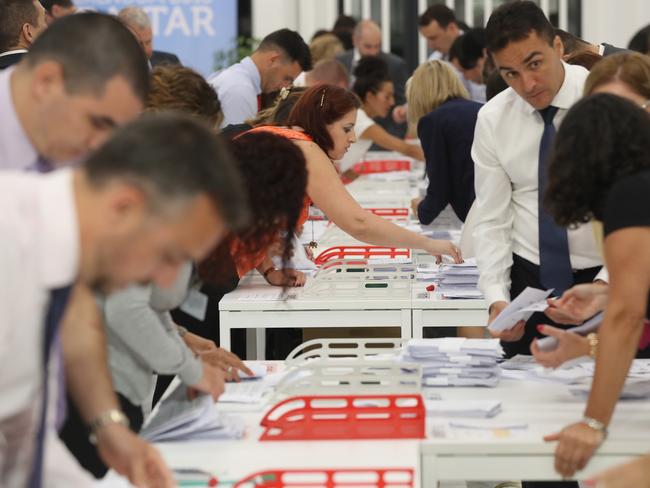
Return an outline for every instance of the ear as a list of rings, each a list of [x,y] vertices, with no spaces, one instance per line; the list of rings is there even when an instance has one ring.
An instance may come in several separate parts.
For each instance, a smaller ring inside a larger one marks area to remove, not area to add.
[[[24,23],[21,27],[20,36],[26,46],[31,46],[35,39],[34,31],[34,27],[29,23]]]
[[[564,57],[564,46],[559,36],[555,36],[553,40],[553,48],[559,56],[559,57],[563,59]]]
[[[105,190],[106,214],[106,224],[119,233],[131,231],[141,225],[148,213],[147,199],[143,191],[136,187],[125,183],[109,183]]]
[[[268,58],[268,67],[272,67],[276,66],[281,63],[282,59],[282,54],[277,51],[270,51]]]
[[[32,94],[36,100],[43,100],[62,93],[65,91],[62,65],[55,61],[45,61],[32,69]]]

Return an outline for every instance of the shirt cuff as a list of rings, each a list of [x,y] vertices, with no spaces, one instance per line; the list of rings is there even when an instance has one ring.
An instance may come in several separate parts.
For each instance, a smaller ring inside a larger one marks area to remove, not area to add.
[[[486,303],[488,304],[488,308],[494,303],[498,301],[510,302],[510,297],[508,291],[504,287],[497,285],[493,285],[486,287],[483,291]]]
[[[606,283],[609,283],[609,274],[607,269],[604,265],[594,279],[594,281],[599,280],[601,280]]]
[[[203,366],[201,361],[197,358],[192,355],[185,361],[185,363],[179,371],[178,374],[183,384],[188,385],[194,385],[200,382],[203,374]]]

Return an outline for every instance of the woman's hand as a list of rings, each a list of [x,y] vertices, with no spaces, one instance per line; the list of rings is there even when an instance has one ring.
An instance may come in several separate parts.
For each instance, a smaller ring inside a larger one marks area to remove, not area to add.
[[[582,323],[604,309],[607,303],[608,289],[608,285],[603,283],[590,283],[577,285],[564,292],[561,298],[547,300],[548,308],[544,313],[556,323],[577,325]]]
[[[422,198],[417,197],[419,198],[413,198],[411,201],[411,209],[414,217],[418,219],[418,207],[421,202],[422,202]]]
[[[181,336],[186,345],[191,349],[194,354],[200,354],[214,350],[218,349],[217,348],[216,344],[212,341],[201,337],[188,331]]]
[[[546,352],[539,350],[536,338],[531,345],[531,352],[538,363],[545,367],[556,368],[569,360],[582,356],[589,355],[590,347],[587,338],[571,332],[547,325],[539,325],[537,330],[546,335],[556,338],[558,342],[558,346],[552,351]]]
[[[266,279],[268,283],[275,286],[303,287],[306,281],[306,275],[300,271],[290,268],[279,270],[275,269],[266,274]]]
[[[253,372],[249,369],[241,359],[233,353],[222,348],[218,348],[201,354],[201,359],[212,366],[218,368],[225,373],[225,381],[240,381],[239,370],[249,376],[253,376]]]
[[[568,426],[557,433],[543,437],[546,442],[559,441],[555,451],[555,468],[557,472],[565,478],[573,478],[576,472],[584,468],[604,439],[604,433],[594,429],[583,422],[579,422]]]
[[[612,468],[595,476],[595,477],[582,483],[585,488],[627,488],[631,487],[638,488],[650,488],[650,455],[646,455]]]
[[[452,258],[456,264],[463,262],[461,250],[450,241],[429,239],[425,250],[432,255],[436,256],[438,264],[442,262],[442,255],[446,255],[452,257]]]
[[[408,146],[404,152],[407,156],[420,161],[424,161],[425,157],[422,148],[419,144],[415,145],[416,144],[409,144],[407,141],[407,146]]]

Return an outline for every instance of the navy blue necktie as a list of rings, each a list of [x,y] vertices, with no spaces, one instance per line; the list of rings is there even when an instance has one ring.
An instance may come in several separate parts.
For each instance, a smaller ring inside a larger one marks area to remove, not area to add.
[[[540,272],[540,282],[546,289],[555,288],[555,295],[559,295],[573,285],[573,276],[569,252],[568,237],[566,229],[559,227],[548,212],[544,209],[543,202],[547,184],[549,155],[555,133],[555,129],[553,125],[553,119],[558,111],[557,107],[550,106],[545,109],[539,111],[544,122],[544,129],[541,141],[539,153],[538,182],[538,208]]]
[[[59,324],[63,316],[70,294],[72,287],[69,286],[53,290],[50,295],[50,300],[47,313],[45,319],[45,326],[42,356],[43,360],[43,395],[42,406],[34,452],[32,468],[29,484],[29,488],[40,488],[42,484],[42,479],[43,461],[48,399],[48,364],[50,359],[51,353],[54,348],[55,339],[58,335]]]

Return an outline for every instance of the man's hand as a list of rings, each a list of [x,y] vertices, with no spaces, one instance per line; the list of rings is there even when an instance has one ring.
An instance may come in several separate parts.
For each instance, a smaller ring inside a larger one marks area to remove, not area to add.
[[[201,359],[211,365],[219,368],[225,372],[226,376],[226,381],[240,381],[239,371],[243,371],[247,376],[253,376],[253,372],[248,368],[240,358],[233,353],[222,348],[216,348],[216,349],[202,354]]]
[[[547,300],[548,306],[545,314],[555,322],[561,324],[567,324],[578,325],[582,323],[604,309],[607,303],[608,289],[608,284],[601,282],[577,285],[564,292],[561,298]]]
[[[545,367],[556,368],[569,360],[582,356],[589,355],[590,348],[588,340],[580,335],[547,325],[539,325],[538,330],[544,334],[556,338],[558,342],[558,346],[552,351],[546,352],[539,350],[536,338],[531,345],[531,351],[537,362]]]
[[[215,402],[224,391],[225,387],[225,372],[221,369],[203,361],[203,374],[199,382],[199,383],[192,385],[188,391],[190,400],[198,397],[198,392],[202,392],[211,395]]]
[[[582,470],[605,438],[603,433],[590,427],[582,421],[565,427],[560,432],[543,437],[546,442],[559,441],[555,451],[555,468],[557,472],[565,478],[573,478],[576,472]]]
[[[487,329],[491,336],[505,342],[514,342],[518,341],[523,337],[525,330],[525,321],[519,321],[513,328],[502,331],[493,331],[489,328]],[[490,306],[489,311],[488,326],[492,323],[501,312],[507,307],[508,303],[504,301],[497,301]]]
[[[165,488],[174,486],[173,477],[158,451],[123,425],[115,423],[103,426],[96,432],[98,453],[106,465],[122,475],[127,477],[132,484],[138,487],[147,488],[161,487]]]
[[[394,107],[392,112],[392,116],[393,120],[396,124],[401,124],[407,122],[407,104],[402,104],[404,105],[399,105]]]
[[[216,350],[217,348],[216,344],[212,341],[208,340],[190,332],[186,332],[183,336],[183,340],[187,346],[191,349],[194,354],[200,354]]]

